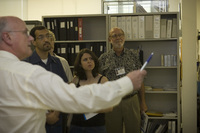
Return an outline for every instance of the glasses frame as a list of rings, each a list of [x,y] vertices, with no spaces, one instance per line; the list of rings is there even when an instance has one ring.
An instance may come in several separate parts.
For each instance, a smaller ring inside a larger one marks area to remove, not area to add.
[[[45,37],[49,40],[53,38],[54,37],[50,34],[45,34],[47,35],[40,35],[37,37],[35,38],[41,41],[44,40]]]
[[[26,37],[30,36],[30,31],[27,29],[23,30],[19,30],[15,31],[5,31],[8,32],[20,32],[26,35],[28,36]]]
[[[116,39],[117,37],[121,38],[125,36],[124,35],[123,33],[119,34],[115,34],[110,36],[111,38]]]

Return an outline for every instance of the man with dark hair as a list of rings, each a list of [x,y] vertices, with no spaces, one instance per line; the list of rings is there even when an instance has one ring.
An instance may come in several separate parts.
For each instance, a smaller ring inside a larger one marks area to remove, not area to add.
[[[50,35],[48,28],[47,30],[46,27],[42,26],[37,26],[33,28],[32,28],[30,32],[30,35],[34,37],[34,39],[32,42],[35,48],[35,50],[31,56],[24,60],[26,61],[33,64],[42,66],[44,68],[47,70],[52,72],[58,75],[66,82],[68,82],[68,80],[66,76],[62,65],[60,61],[57,57],[53,56],[50,55],[49,52],[51,49],[52,48],[51,41],[53,37],[51,33]],[[59,111],[51,111],[53,110],[46,112],[46,129],[47,133],[63,133],[65,132],[66,118],[66,114],[58,112]]]

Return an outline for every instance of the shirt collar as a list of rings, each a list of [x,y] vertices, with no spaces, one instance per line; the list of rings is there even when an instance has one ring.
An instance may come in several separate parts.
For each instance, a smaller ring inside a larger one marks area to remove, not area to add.
[[[125,48],[124,47],[120,56],[124,55],[126,53],[127,49]],[[116,55],[115,51],[112,49],[111,48],[111,53]]]
[[[7,51],[1,50],[0,51],[0,57],[12,59],[21,61],[20,60],[18,57],[11,53]]]
[[[32,60],[33,62],[31,63],[38,63],[42,61],[40,57],[39,56],[35,50],[32,55]],[[54,57],[52,56],[48,53],[48,59],[47,64],[51,63],[52,62],[57,63]]]

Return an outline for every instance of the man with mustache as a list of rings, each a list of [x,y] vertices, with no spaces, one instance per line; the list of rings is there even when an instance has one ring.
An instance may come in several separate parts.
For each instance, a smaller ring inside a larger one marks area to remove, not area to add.
[[[49,52],[51,49],[52,48],[51,41],[53,37],[49,32],[50,31],[43,26],[37,26],[33,28],[32,28],[30,32],[30,34],[34,39],[32,42],[32,43],[35,48],[35,50],[31,56],[24,60],[32,64],[39,65],[46,69],[47,70],[52,72],[58,75],[66,82],[68,82],[68,80],[65,74],[64,70],[60,61],[58,58],[50,55]],[[66,116],[66,114],[58,112],[59,111],[51,111],[53,110],[46,112],[46,132],[49,133],[64,133],[65,128]]]
[[[133,70],[137,70],[141,68],[141,63],[139,59],[139,55],[137,51],[132,49],[128,49],[124,47],[125,39],[125,34],[124,32],[121,28],[115,27],[109,31],[109,35],[108,39],[109,41],[112,45],[112,49],[106,53],[102,54],[99,59],[100,73],[108,78],[108,80],[112,81],[120,78],[127,74],[129,72]],[[123,127],[125,127],[125,133],[141,133],[140,129],[141,121],[140,111],[142,112],[146,112],[148,108],[146,104],[145,99],[144,84],[142,83],[140,91],[134,91],[124,97],[123,98],[119,105],[114,107],[112,112],[106,113],[105,117],[106,123],[107,133],[123,133]]]

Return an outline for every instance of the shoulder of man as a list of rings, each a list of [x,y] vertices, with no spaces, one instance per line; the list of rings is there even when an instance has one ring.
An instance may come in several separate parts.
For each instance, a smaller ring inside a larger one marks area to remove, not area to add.
[[[132,54],[136,56],[140,55],[139,54],[139,51],[134,49],[129,49],[125,48],[126,52],[130,54]]]
[[[23,61],[31,63],[36,63],[40,61],[40,58],[36,52],[37,51],[33,51],[32,55],[23,60]]]
[[[59,58],[54,56],[50,56],[51,59],[55,62],[61,64],[61,60]]]
[[[109,51],[102,54],[101,55],[99,58],[99,60],[105,59],[110,56],[111,52],[111,50],[109,50]]]
[[[54,56],[58,58],[59,58],[61,62],[67,62],[68,65],[68,61],[63,57],[56,55]]]

